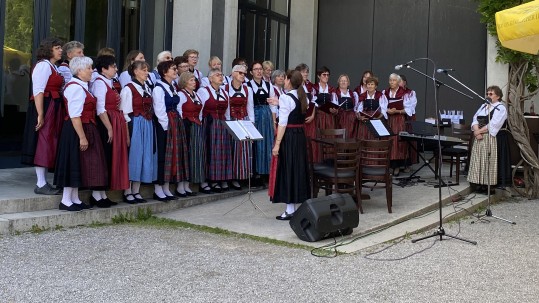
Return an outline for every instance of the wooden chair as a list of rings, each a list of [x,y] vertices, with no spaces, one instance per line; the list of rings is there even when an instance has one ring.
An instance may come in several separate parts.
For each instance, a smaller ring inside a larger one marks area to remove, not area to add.
[[[392,176],[390,172],[390,153],[392,140],[362,140],[361,143],[359,153],[359,169],[358,176],[360,187],[373,188],[386,188],[386,200],[388,212],[392,214]],[[359,195],[358,204],[361,210],[361,195]],[[371,183],[375,183],[372,186]]]
[[[459,180],[461,164],[465,162],[465,169],[467,170],[469,162],[471,152],[471,148],[472,136],[471,126],[466,124],[452,124],[451,128],[452,128],[451,136],[456,137],[461,139],[466,142],[461,145],[450,147],[442,148],[442,162],[450,163],[450,178],[453,174],[453,165],[455,165],[456,182],[455,186],[459,184]],[[435,157],[436,160],[435,165],[435,171],[438,171],[438,157]],[[437,156],[439,154],[435,151]]]
[[[333,161],[332,157],[333,151],[333,147],[329,145],[322,144],[320,147],[321,157],[317,158],[323,160],[319,163],[315,163],[313,166],[314,170],[322,169],[327,167],[327,165],[332,165]],[[346,139],[346,129],[317,129],[317,137],[325,139],[326,138],[331,138]]]
[[[314,187],[314,196],[316,199],[319,189],[326,189],[326,194],[337,193],[349,193],[354,197],[356,201],[360,201],[361,197],[361,188],[358,181],[358,153],[360,146],[360,141],[356,142],[336,142],[333,147],[331,156],[334,161],[332,166],[320,170],[314,171],[313,183]],[[358,205],[360,212],[363,213],[363,209],[359,203]]]

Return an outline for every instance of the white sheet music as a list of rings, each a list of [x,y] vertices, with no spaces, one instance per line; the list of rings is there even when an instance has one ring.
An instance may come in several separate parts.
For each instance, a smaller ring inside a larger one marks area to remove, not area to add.
[[[237,140],[244,141],[249,139],[254,140],[260,140],[264,138],[256,128],[252,122],[245,120],[234,120],[232,121],[222,121],[230,132]]]
[[[378,134],[380,136],[390,136],[390,134],[385,126],[382,122],[381,120],[370,120],[371,123]]]
[[[256,129],[255,125],[251,122],[246,120],[239,120],[241,121],[237,121],[243,126],[245,131],[248,133],[248,137],[253,140],[256,140],[263,139],[263,137],[260,132]]]

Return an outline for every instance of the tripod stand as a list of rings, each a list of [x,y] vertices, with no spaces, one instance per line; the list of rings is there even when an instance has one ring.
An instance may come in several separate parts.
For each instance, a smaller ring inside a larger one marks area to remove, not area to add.
[[[250,202],[252,206],[263,214],[267,217],[267,215],[256,203],[252,198],[252,194],[253,194],[251,185],[252,173],[252,168],[251,168],[253,161],[253,154],[252,156],[253,151],[252,146],[253,140],[249,137],[247,137],[247,141],[249,142],[249,147],[250,151],[249,162],[247,166],[248,172],[248,191],[246,195],[247,195],[240,203],[225,213],[223,214],[226,215],[231,212],[238,208],[248,201]]]
[[[437,123],[437,130],[438,158],[439,163],[438,168],[438,195],[439,201],[438,200],[439,213],[439,225],[433,234],[427,236],[412,240],[412,244],[413,243],[424,240],[430,238],[439,236],[439,240],[441,241],[445,238],[443,236],[455,239],[470,243],[476,245],[477,242],[469,240],[452,235],[446,233],[443,227],[442,204],[442,185],[441,174],[442,161],[440,133],[440,123]],[[443,85],[461,94],[470,98],[471,97],[455,89],[420,71],[411,67],[408,63],[403,65],[417,73],[422,75],[432,80],[435,87],[435,112],[438,112],[438,100],[439,88]],[[435,65],[431,59],[427,58],[419,58],[411,62],[422,59],[427,60],[431,62]],[[436,69],[434,66],[434,71]]]
[[[487,156],[487,208],[485,214],[476,216],[477,220],[486,220],[485,217],[489,217],[493,218],[512,224],[516,224],[516,222],[508,220],[504,218],[499,217],[492,214],[491,205],[491,183],[489,179],[490,177],[491,155],[491,135],[487,130],[486,137],[486,143],[488,151]],[[476,93],[453,76],[448,73],[446,69],[444,72],[449,77],[473,93],[481,99],[484,103],[486,108],[486,112],[487,120],[488,121],[487,125],[490,125],[491,119],[491,115],[490,115],[492,104],[489,99],[483,97]],[[492,108],[492,111],[500,110],[496,107]]]

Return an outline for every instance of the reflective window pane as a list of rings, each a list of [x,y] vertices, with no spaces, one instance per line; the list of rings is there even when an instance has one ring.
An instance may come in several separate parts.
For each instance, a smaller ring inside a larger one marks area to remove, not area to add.
[[[140,0],[131,0],[127,1],[124,1],[123,11],[122,28],[122,37],[120,45],[121,51],[121,56],[119,57],[125,58],[125,57],[129,51],[139,49],[139,42],[140,12],[139,13],[140,5]],[[149,62],[151,63],[151,58],[144,58]]]
[[[52,0],[51,3],[50,33],[50,35],[61,39],[62,41],[67,42],[73,40],[74,36],[74,24],[75,4],[76,0]]]
[[[278,68],[284,70],[286,70],[286,63],[287,65],[286,59],[287,39],[287,25],[283,23],[280,24],[279,33],[279,42],[280,40],[279,47],[279,57]]]
[[[271,10],[277,13],[281,14],[285,16],[288,16],[288,0],[272,0],[271,3]]]
[[[254,4],[260,6],[264,8],[268,8],[269,0],[248,0],[249,3]]]
[[[278,57],[278,34],[279,22],[275,20],[271,20],[270,36],[270,50],[269,59],[276,65],[278,61],[277,59]]]
[[[100,48],[106,47],[107,35],[107,24],[108,4],[108,0],[93,0],[86,2],[85,25],[84,43],[85,47],[84,52],[86,56],[96,56]]]

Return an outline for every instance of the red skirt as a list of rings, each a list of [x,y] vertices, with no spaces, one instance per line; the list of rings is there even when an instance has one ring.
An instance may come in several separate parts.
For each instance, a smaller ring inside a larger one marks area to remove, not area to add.
[[[127,132],[126,121],[122,112],[113,110],[108,110],[107,113],[112,126],[113,134],[112,146],[111,163],[109,163],[110,173],[110,190],[123,190],[129,188],[128,152],[127,141]]]
[[[41,129],[37,133],[37,141],[34,160],[34,165],[52,169],[55,167],[55,163],[58,143],[65,113],[63,103],[56,100],[51,99],[46,111],[44,118],[44,123]],[[35,106],[35,103],[31,103]]]
[[[346,137],[349,138],[355,138],[357,135],[357,125],[358,119],[357,121],[356,113],[352,110],[341,110],[338,115],[340,127],[346,129]]]
[[[391,151],[390,160],[403,160],[407,159],[408,153],[407,143],[403,141],[400,141],[396,138],[392,143]],[[392,115],[388,115],[388,123],[393,133],[398,135],[402,131],[406,131],[405,118],[405,114],[394,114]]]
[[[166,141],[166,146],[164,168],[164,182],[178,182],[187,181],[189,178],[189,164],[188,151],[186,141],[185,128],[183,122],[179,120],[179,114],[173,111],[167,112],[168,120],[168,129]]]
[[[88,142],[88,149],[80,152],[80,167],[81,171],[82,187],[89,188],[105,188],[108,184],[108,173],[101,138],[95,124],[89,123],[83,123],[83,129]]]
[[[316,135],[317,130],[315,121],[310,122],[312,123],[306,123],[305,126],[305,137],[313,139],[317,137],[317,133]],[[311,141],[312,150],[313,158],[313,162],[318,163],[316,162],[321,162],[322,158],[319,149],[319,145],[317,142]]]

